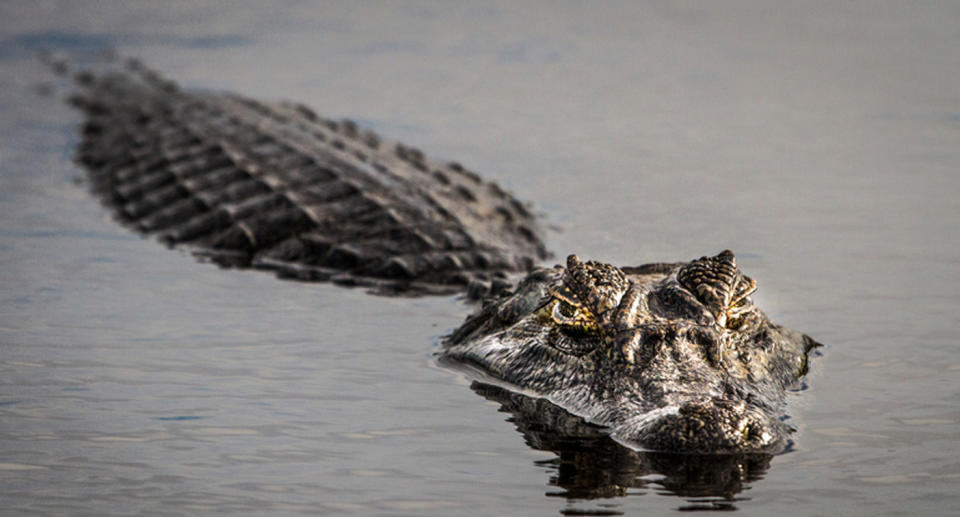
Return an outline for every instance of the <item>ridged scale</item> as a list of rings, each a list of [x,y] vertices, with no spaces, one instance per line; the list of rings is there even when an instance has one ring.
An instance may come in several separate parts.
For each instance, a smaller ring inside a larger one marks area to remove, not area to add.
[[[263,103],[234,94],[186,92],[134,61],[122,69],[98,74],[83,72],[76,77],[83,90],[71,100],[87,114],[76,159],[87,168],[93,189],[130,225],[174,245],[188,245],[222,264],[277,269],[282,276],[375,286],[392,290],[443,292],[470,287],[474,294],[503,285],[507,273],[525,271],[547,256],[536,221],[523,204],[495,185],[454,163],[441,165],[427,159],[419,150],[359,130],[353,122],[326,120],[301,105]]]

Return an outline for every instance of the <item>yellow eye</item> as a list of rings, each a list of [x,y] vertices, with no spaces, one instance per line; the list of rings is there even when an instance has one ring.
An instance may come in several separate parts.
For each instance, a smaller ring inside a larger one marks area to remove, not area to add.
[[[573,323],[577,318],[580,312],[578,308],[564,300],[556,300],[553,306],[552,316],[555,321],[562,324],[567,323]]]
[[[594,335],[599,332],[599,327],[595,318],[592,313],[584,308],[577,306],[562,298],[554,299],[552,304],[551,315],[552,320],[559,326],[560,330],[570,335],[583,336]]]
[[[546,321],[554,324],[550,331],[549,341],[552,346],[562,352],[576,356],[582,356],[595,350],[599,346],[601,330],[594,315],[571,297],[558,295],[544,307],[542,314]]]

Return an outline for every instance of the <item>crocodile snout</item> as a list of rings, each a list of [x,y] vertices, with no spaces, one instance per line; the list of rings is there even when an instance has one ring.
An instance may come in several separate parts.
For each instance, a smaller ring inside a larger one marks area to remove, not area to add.
[[[673,412],[662,412],[654,418],[645,418],[631,438],[645,448],[683,452],[712,453],[763,451],[770,450],[781,446],[784,425],[756,410],[752,410],[743,403],[723,400],[708,400],[686,403]]]

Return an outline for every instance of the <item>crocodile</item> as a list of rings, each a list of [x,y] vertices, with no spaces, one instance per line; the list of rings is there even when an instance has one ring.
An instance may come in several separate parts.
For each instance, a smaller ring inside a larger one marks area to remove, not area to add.
[[[135,59],[99,71],[78,70],[56,61],[54,70],[71,76],[77,86],[69,101],[84,114],[75,160],[86,169],[90,187],[124,224],[171,245],[185,246],[223,266],[269,269],[286,278],[365,286],[380,294],[462,293],[481,306],[443,341],[439,359],[553,404],[609,431],[611,438],[639,449],[704,453],[721,453],[783,450],[791,430],[783,421],[786,391],[806,373],[807,354],[816,342],[803,334],[772,323],[750,300],[757,283],[739,271],[731,251],[687,262],[623,267],[568,257],[565,266],[537,267],[551,256],[544,244],[542,223],[527,204],[458,163],[433,161],[417,148],[387,140],[349,120],[326,119],[302,104],[263,102],[232,93],[188,91]]]
[[[446,340],[442,360],[476,370],[480,374],[556,404],[571,413],[608,428],[613,439],[641,449],[707,453],[771,452],[785,449],[791,429],[782,419],[786,393],[806,374],[808,352],[818,344],[804,334],[775,324],[753,304],[750,296],[757,288],[756,281],[739,271],[734,254],[727,249],[717,255],[682,263],[664,263],[622,268],[569,255],[565,267],[542,268],[529,273],[513,291],[490,299]]]

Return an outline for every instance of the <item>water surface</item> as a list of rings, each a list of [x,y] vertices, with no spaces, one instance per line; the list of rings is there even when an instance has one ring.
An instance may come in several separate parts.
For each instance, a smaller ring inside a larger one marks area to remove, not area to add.
[[[957,349],[960,302],[960,178],[960,10],[951,4],[849,3],[600,4],[490,3],[451,7],[441,3],[349,3],[272,5],[208,2],[144,4],[34,1],[0,5],[0,498],[4,514],[320,514],[447,515],[654,514],[681,509],[733,509],[754,515],[943,515],[960,509],[960,354]],[[676,469],[676,460],[634,456],[599,439],[575,450],[550,442],[538,449],[521,410],[527,406],[435,364],[439,337],[458,325],[470,308],[455,298],[389,299],[333,286],[280,281],[267,274],[221,270],[120,228],[76,180],[83,175],[70,159],[78,116],[60,102],[65,90],[34,58],[42,47],[88,58],[108,45],[139,57],[188,88],[227,89],[266,99],[294,99],[423,148],[432,156],[457,159],[530,201],[558,229],[547,237],[553,251],[621,264],[690,259],[730,248],[761,287],[755,299],[773,318],[825,342],[802,391],[789,397],[794,449],[771,459],[740,463],[741,475],[718,482],[714,470]],[[577,488],[578,478],[609,475],[619,489],[597,494]],[[571,471],[572,459],[600,468]]]

